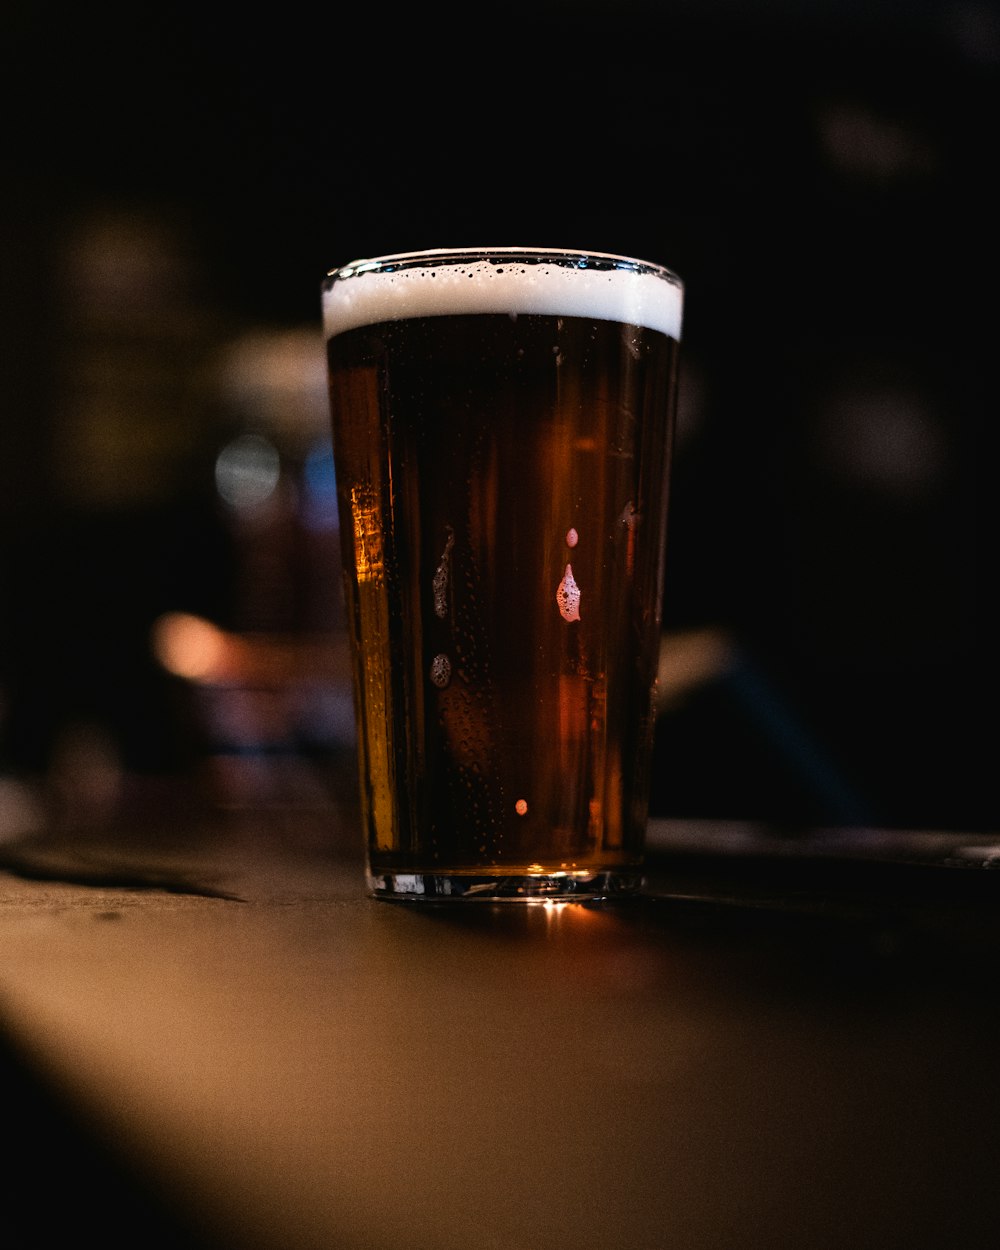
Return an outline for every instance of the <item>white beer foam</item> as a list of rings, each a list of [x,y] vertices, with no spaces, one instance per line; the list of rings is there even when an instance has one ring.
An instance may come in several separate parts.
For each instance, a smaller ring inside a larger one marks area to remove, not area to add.
[[[628,258],[605,254],[505,247],[469,249],[469,260],[460,259],[465,249],[444,249],[354,262],[329,276],[323,290],[323,316],[326,335],[332,336],[360,326],[415,317],[489,313],[576,316],[619,321],[656,330],[680,340],[684,286],[667,270]],[[620,262],[619,268],[581,267],[573,261],[583,259]],[[389,261],[424,261],[417,266],[404,264],[389,273],[379,267]],[[484,253],[492,254],[493,260],[481,259]]]

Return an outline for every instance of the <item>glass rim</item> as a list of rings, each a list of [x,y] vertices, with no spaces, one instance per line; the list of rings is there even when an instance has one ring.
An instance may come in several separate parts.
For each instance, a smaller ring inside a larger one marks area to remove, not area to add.
[[[659,277],[683,289],[684,282],[675,271],[662,264],[625,254],[573,248],[512,246],[473,246],[427,249],[399,252],[355,260],[330,269],[325,276],[325,285],[366,274],[387,273],[423,267],[467,264],[471,259],[483,263],[518,262],[532,264],[553,264],[572,269],[616,270]]]

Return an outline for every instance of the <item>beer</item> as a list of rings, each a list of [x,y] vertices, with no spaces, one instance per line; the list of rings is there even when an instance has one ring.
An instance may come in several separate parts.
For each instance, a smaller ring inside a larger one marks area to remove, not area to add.
[[[609,257],[504,249],[493,252],[426,253],[350,266],[331,274],[324,287],[324,313],[347,613],[354,654],[358,746],[370,887],[375,894],[443,898],[577,898],[638,887],[647,815],[671,438],[682,296],[678,279],[657,267]]]

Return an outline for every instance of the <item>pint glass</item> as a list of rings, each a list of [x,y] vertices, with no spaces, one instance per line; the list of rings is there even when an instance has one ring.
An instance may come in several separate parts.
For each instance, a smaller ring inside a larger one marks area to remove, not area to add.
[[[505,247],[408,253],[351,263],[328,274],[322,291],[347,617],[353,651],[358,754],[369,891],[376,896],[411,900],[588,900],[641,889],[652,749],[669,473],[683,289],[678,277],[656,264],[602,253]]]

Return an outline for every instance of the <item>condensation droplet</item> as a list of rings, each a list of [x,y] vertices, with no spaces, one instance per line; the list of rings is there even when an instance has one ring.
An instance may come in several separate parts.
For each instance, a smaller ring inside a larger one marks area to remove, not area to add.
[[[515,808],[516,813],[520,816],[524,816],[528,810],[528,802],[522,798],[516,801]]]
[[[575,528],[571,527],[568,531],[565,538],[566,545],[571,548],[575,548],[579,539],[579,535]]]
[[[567,563],[564,575],[557,589],[556,598],[560,613],[567,622],[577,621],[581,619],[579,609],[581,594],[580,590],[574,578],[571,565]]]
[[[430,679],[435,686],[443,688],[449,684],[451,677],[451,662],[447,655],[440,653],[433,658],[430,668]]]

